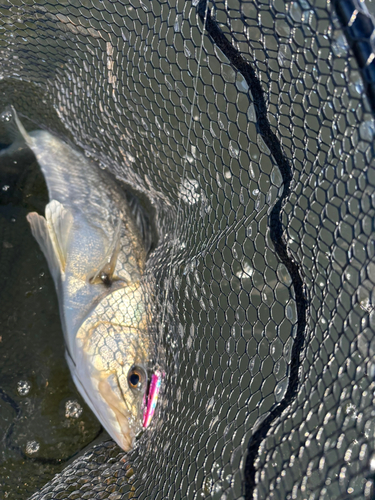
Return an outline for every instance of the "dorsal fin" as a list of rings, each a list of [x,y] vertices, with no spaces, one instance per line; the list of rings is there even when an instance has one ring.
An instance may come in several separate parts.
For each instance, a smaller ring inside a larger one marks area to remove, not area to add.
[[[103,259],[99,264],[98,269],[95,273],[90,279],[90,283],[93,284],[103,283],[108,286],[111,285],[113,280],[118,279],[114,275],[116,265],[120,249],[120,240],[121,220],[120,217],[114,232],[112,241]]]

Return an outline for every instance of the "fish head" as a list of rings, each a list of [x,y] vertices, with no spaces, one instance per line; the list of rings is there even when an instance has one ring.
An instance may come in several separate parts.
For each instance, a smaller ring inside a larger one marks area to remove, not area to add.
[[[116,372],[108,373],[101,373],[98,385],[98,391],[101,398],[106,404],[106,408],[100,408],[101,415],[105,411],[106,415],[105,419],[107,422],[106,429],[120,447],[127,451],[133,448],[136,435],[142,430],[144,408],[147,386],[147,374],[146,367],[133,362],[134,363],[125,365],[123,370],[119,368]]]
[[[143,331],[106,323],[99,323],[89,330],[89,334],[85,331],[85,340],[75,352],[74,361],[70,361],[70,369],[77,387],[84,396],[90,407],[107,431],[122,449],[128,451],[133,448],[136,436],[142,430],[148,381],[147,373],[148,363],[147,337]]]

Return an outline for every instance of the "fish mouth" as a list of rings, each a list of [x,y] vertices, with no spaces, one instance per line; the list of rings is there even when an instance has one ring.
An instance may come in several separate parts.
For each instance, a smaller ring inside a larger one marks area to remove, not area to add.
[[[136,426],[136,430],[133,430],[129,423],[130,414],[121,412],[118,408],[118,400],[112,391],[109,382],[102,379],[93,384],[92,378],[87,376],[84,372],[78,373],[76,364],[73,361],[68,352],[66,352],[66,357],[75,385],[81,393],[86,396],[85,399],[90,408],[116,443],[125,451],[130,451],[134,446],[136,433],[141,427],[141,422]]]
[[[143,402],[144,409],[143,416],[143,428],[147,428],[150,424],[154,414],[158,397],[160,391],[162,378],[162,374],[158,369],[152,374],[148,389],[145,394]]]
[[[147,389],[141,401],[140,416],[139,421],[119,402],[123,401],[123,396],[117,376],[113,375],[110,380],[108,378],[94,377],[95,383],[92,377],[83,372],[78,373],[77,367],[67,351],[66,357],[75,383],[79,391],[86,396],[86,401],[93,412],[114,440],[123,450],[127,452],[134,448],[136,436],[142,429],[146,429],[150,424],[152,420],[157,402],[162,380],[165,376],[164,372],[157,370],[150,376]],[[93,390],[85,390],[91,386]],[[114,389],[118,387],[118,393]]]
[[[131,412],[119,407],[119,397],[113,392],[111,384],[106,380],[101,380],[98,385],[98,389],[101,396],[112,412],[115,418],[108,418],[108,414],[103,418],[107,423],[106,429],[119,446],[125,451],[130,451],[134,446],[136,434],[141,428],[140,422],[138,423],[131,414]]]
[[[113,430],[111,434],[114,439],[117,443],[123,450],[127,452],[131,450],[134,446],[135,438],[135,433],[130,429],[129,422],[129,417],[120,412],[118,409],[110,405],[111,409],[114,413],[119,427],[120,428],[118,432],[112,427]]]

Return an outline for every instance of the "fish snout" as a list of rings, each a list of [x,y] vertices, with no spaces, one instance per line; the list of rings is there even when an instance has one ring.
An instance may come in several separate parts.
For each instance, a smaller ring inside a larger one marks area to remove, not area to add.
[[[126,377],[113,373],[100,380],[98,385],[98,389],[101,397],[107,405],[106,412],[106,429],[115,441],[126,451],[128,451],[133,448],[136,435],[142,430],[143,418],[143,399],[147,384],[146,372],[137,367],[132,367],[129,371]]]
[[[110,433],[112,437],[121,448],[125,451],[129,451],[134,448],[136,433],[131,428],[129,422],[129,417],[120,413],[115,412],[116,414],[117,425],[112,428],[112,433]]]

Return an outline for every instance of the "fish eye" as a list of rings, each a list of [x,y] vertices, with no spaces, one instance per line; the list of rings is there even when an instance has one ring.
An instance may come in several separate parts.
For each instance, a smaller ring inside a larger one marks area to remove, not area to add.
[[[145,371],[141,368],[137,366],[133,366],[129,371],[128,376],[128,383],[131,389],[141,389],[144,385],[146,380],[146,376]]]

